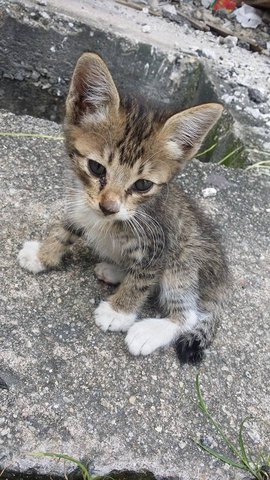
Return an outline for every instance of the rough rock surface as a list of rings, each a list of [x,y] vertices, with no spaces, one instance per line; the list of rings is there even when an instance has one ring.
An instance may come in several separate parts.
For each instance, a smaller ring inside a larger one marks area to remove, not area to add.
[[[123,89],[131,87],[138,93],[172,107],[181,108],[204,102],[216,100],[226,105],[227,118],[221,121],[227,125],[224,132],[219,132],[220,141],[211,154],[211,161],[217,162],[233,151],[229,161],[235,166],[269,160],[270,149],[269,140],[270,114],[270,57],[246,50],[223,39],[208,32],[196,31],[185,24],[181,25],[149,14],[147,9],[138,11],[110,0],[49,0],[41,3],[29,0],[0,0],[0,103],[2,107],[15,112],[25,113],[55,120],[61,117],[64,100],[74,64],[82,51],[91,50],[99,52],[108,63],[118,86]],[[212,137],[208,148],[217,142]]]
[[[33,468],[40,472],[65,472],[63,463],[29,456],[28,452],[50,451],[67,453],[79,458],[87,458],[92,470],[106,472],[112,469],[147,469],[158,475],[186,480],[228,480],[244,478],[244,474],[226,467],[197,449],[191,439],[202,437],[207,444],[216,447],[219,443],[213,430],[206,423],[195,402],[195,376],[199,371],[206,400],[226,431],[235,437],[240,420],[249,414],[263,420],[269,416],[269,176],[227,169],[194,161],[177,179],[199,202],[220,225],[234,279],[234,285],[215,341],[201,367],[179,366],[173,348],[158,352],[146,358],[132,358],[127,351],[122,334],[104,334],[93,323],[93,310],[100,299],[107,296],[111,289],[96,280],[92,269],[96,260],[85,246],[76,246],[72,254],[58,270],[36,276],[21,270],[17,263],[16,256],[24,240],[42,238],[52,217],[57,217],[62,207],[63,175],[66,158],[61,140],[0,136],[3,170],[1,201],[2,218],[1,263],[1,377],[10,389],[1,389],[0,448],[0,471],[5,467],[20,472]],[[0,118],[0,132],[28,132],[57,136],[62,135],[59,126],[48,121],[16,116],[2,111]],[[246,437],[254,451],[262,447],[269,450],[269,437],[263,424],[248,423]],[[202,192],[209,187],[216,188],[216,195],[204,198]]]

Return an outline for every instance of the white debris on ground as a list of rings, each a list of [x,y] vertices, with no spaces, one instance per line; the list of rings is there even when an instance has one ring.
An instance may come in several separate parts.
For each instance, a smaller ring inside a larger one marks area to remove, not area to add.
[[[243,4],[244,5],[235,11],[235,16],[239,23],[245,28],[252,28],[254,29],[258,27],[262,22],[262,15],[261,11],[249,5]]]
[[[209,187],[202,190],[202,196],[205,198],[211,197],[215,197],[217,193],[217,190],[213,187]]]

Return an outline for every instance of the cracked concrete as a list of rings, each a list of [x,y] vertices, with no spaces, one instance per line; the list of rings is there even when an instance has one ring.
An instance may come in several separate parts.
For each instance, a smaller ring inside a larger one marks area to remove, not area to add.
[[[179,366],[173,348],[158,352],[147,358],[132,358],[126,350],[123,334],[104,334],[95,325],[92,318],[95,305],[110,292],[110,288],[96,281],[93,270],[96,260],[85,246],[78,244],[59,270],[35,276],[21,270],[16,261],[17,254],[24,240],[42,238],[53,218],[57,218],[62,210],[63,181],[66,158],[61,141],[49,139],[1,137],[2,167],[1,312],[1,362],[0,376],[10,389],[0,389],[0,471],[5,467],[16,472],[64,473],[64,463],[30,456],[28,452],[51,451],[65,453],[88,460],[92,472],[108,472],[114,469],[149,470],[156,475],[182,480],[240,480],[247,475],[225,466],[197,449],[191,438],[203,438],[207,444],[225,451],[211,427],[207,425],[196,404],[195,375],[200,372],[202,387],[210,409],[221,422],[226,432],[235,437],[241,419],[251,414],[259,420],[248,424],[245,436],[254,452],[262,448],[269,450],[269,431],[263,421],[269,419],[269,207],[269,176],[194,162],[177,178],[220,226],[234,279],[231,297],[226,307],[216,339],[201,367]],[[60,126],[49,121],[17,116],[1,111],[0,132],[20,131],[61,136]],[[210,187],[217,189],[215,196],[205,198],[204,191]]]

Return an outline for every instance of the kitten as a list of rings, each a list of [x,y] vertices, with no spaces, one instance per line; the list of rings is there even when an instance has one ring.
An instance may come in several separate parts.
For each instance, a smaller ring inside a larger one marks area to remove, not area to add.
[[[109,71],[102,59],[94,53],[85,53],[79,59],[73,74],[66,104],[65,134],[67,151],[71,160],[71,175],[68,201],[67,216],[61,225],[55,226],[43,242],[34,241],[26,242],[18,256],[20,265],[34,274],[58,265],[70,246],[79,236],[83,236],[87,244],[93,248],[103,261],[94,267],[97,277],[107,283],[120,285],[113,295],[99,304],[95,311],[95,323],[104,331],[127,331],[126,344],[133,355],[146,355],[161,347],[175,343],[179,357],[183,361],[195,362],[201,359],[205,348],[210,344],[215,333],[219,308],[226,293],[227,269],[224,255],[211,225],[190,201],[180,187],[170,183],[174,176],[197,152],[206,135],[221,115],[223,107],[215,103],[201,105],[170,116],[150,109],[133,99],[120,97]],[[136,322],[137,317],[146,300],[155,291],[158,297],[163,318],[147,318]]]

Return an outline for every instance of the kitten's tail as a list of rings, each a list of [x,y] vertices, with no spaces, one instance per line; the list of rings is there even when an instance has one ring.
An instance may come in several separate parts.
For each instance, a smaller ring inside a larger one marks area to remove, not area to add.
[[[215,311],[215,314],[210,314],[206,315],[195,325],[193,329],[186,332],[180,335],[177,339],[175,343],[175,347],[178,358],[181,363],[189,363],[196,364],[201,362],[204,356],[205,349],[209,347],[213,340],[216,332],[217,326],[217,316]]]

